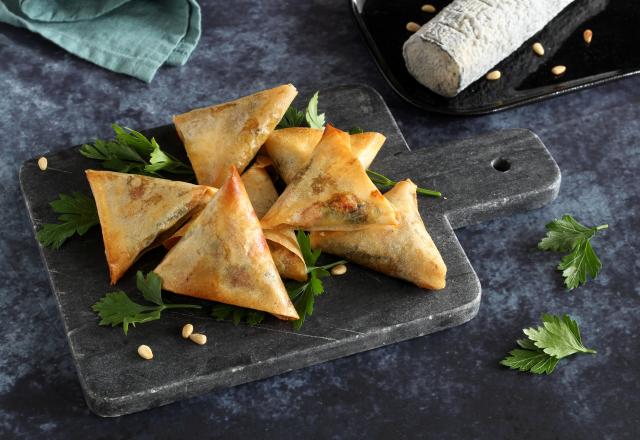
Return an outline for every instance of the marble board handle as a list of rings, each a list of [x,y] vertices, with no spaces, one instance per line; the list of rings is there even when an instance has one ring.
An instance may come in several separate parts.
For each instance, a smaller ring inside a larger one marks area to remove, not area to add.
[[[443,198],[419,197],[420,210],[425,218],[444,217],[454,229],[522,211],[538,208],[555,199],[560,188],[561,176],[560,170],[554,159],[536,134],[526,129],[510,129],[451,143],[444,146],[427,147],[396,154],[374,162],[373,168],[394,179],[410,178],[419,186],[443,191]]]

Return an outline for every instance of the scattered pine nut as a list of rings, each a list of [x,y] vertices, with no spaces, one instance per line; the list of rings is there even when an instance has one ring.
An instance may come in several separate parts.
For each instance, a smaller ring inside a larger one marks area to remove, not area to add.
[[[497,80],[501,78],[501,73],[499,70],[495,70],[488,73],[487,72],[486,79],[492,81],[493,81]]]
[[[38,159],[37,164],[40,170],[44,171],[46,170],[48,165],[48,161],[46,157],[43,156]]]
[[[434,5],[428,4],[426,4],[422,6],[421,9],[423,12],[431,13],[435,13],[436,12],[436,8]]]
[[[535,54],[536,54],[539,56],[543,56],[545,52],[544,48],[542,44],[538,42],[537,42],[533,44],[532,48]]]
[[[137,352],[141,358],[142,358],[146,360],[151,360],[153,357],[153,353],[150,347],[146,345],[140,345],[137,350]]]
[[[188,323],[183,326],[181,333],[182,338],[187,339],[190,337],[194,330],[194,328],[192,324]]]
[[[551,69],[552,73],[556,76],[559,76],[565,73],[566,71],[566,66],[562,65],[559,65],[555,66]]]
[[[342,275],[346,273],[347,272],[347,268],[344,264],[340,264],[331,268],[331,274],[335,276]]]
[[[583,33],[583,37],[584,41],[588,44],[590,44],[592,40],[593,34],[592,30],[588,29],[586,29]]]
[[[407,31],[413,32],[417,32],[420,28],[420,25],[414,22],[408,22],[406,26]]]
[[[190,340],[199,345],[203,345],[207,343],[207,339],[206,335],[198,333],[192,333],[189,337]]]

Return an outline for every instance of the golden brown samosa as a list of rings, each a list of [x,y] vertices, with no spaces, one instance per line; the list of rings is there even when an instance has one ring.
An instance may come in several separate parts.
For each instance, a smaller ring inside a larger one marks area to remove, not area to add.
[[[375,158],[387,138],[380,133],[372,132],[364,132],[350,135],[351,150],[361,163],[366,170],[369,167]]]
[[[266,90],[226,103],[198,109],[172,117],[179,136],[183,142],[199,184],[219,187],[226,179],[232,165],[242,172],[274,129],[298,92],[293,85],[289,84]]]
[[[261,221],[264,229],[275,229],[284,227],[297,228],[310,231],[319,230],[354,230],[376,224],[397,225],[395,210],[370,180],[364,168],[351,151],[348,134],[329,125],[326,128],[321,141],[314,150],[307,166],[299,172]]]
[[[315,148],[322,138],[323,130],[305,127],[294,127],[275,130],[265,142],[264,147],[267,152],[274,162],[274,166],[285,183],[292,181],[296,174],[306,166]],[[355,155],[362,164],[364,168],[368,168],[384,143],[386,139],[382,134],[373,132],[367,132],[350,135],[350,147]]]
[[[317,129],[305,127],[293,127],[275,130],[267,139],[264,145],[264,148],[273,161],[276,170],[285,183],[291,182],[296,174],[307,164],[315,147],[318,145],[323,135],[323,129]]]
[[[289,297],[272,258],[260,225],[237,170],[233,167],[228,179],[187,230],[186,235],[172,248],[154,271],[162,278],[164,289],[180,294],[268,312],[282,319],[298,319],[298,315]]]
[[[112,284],[116,283],[126,271],[144,251],[160,242],[167,236],[171,235],[194,211],[205,202],[210,189],[208,187],[146,176],[105,171],[86,170],[86,175],[95,199],[101,226],[106,255]]]
[[[396,208],[400,223],[398,227],[384,226],[374,226],[366,229],[350,232],[313,232],[310,238],[312,248],[336,255],[385,274],[412,282],[421,288],[438,290],[445,287],[446,279],[446,266],[438,250],[426,229],[418,210],[416,192],[416,186],[409,179],[399,183],[384,195]]]
[[[305,282],[307,278],[307,269],[293,229],[264,230],[264,233],[278,271],[282,277]],[[269,163],[265,160],[259,160],[242,174],[241,178],[259,220],[268,210],[279,196],[265,167]]]
[[[278,198],[278,193],[267,171],[262,162],[253,165],[244,172],[241,177],[250,200],[259,219],[264,215]]]
[[[193,212],[190,219],[185,223],[170,236],[162,241],[162,245],[167,249],[171,249],[185,234],[187,230],[195,219],[200,213],[206,205],[213,197],[218,190],[212,187],[206,187],[208,190],[202,199],[199,205]]]
[[[275,230],[264,230],[265,237],[272,254],[272,257],[279,273],[282,277],[302,282],[307,280],[307,268],[293,229],[284,228]]]

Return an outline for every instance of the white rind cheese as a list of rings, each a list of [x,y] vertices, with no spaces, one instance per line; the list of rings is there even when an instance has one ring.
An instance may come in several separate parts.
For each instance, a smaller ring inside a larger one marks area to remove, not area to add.
[[[418,81],[436,93],[448,97],[453,97],[483,75],[539,31],[573,0],[455,0],[405,42],[403,51],[406,64],[409,71]]]

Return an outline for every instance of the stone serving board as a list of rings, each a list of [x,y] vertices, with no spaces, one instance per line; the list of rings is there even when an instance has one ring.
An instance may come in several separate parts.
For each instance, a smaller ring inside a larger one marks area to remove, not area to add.
[[[347,129],[354,126],[384,133],[388,140],[371,168],[395,179],[410,178],[420,186],[442,190],[444,198],[419,197],[420,212],[448,267],[447,288],[435,293],[351,264],[346,275],[325,280],[326,293],[317,299],[314,315],[309,317],[300,331],[293,331],[291,324],[270,317],[256,327],[215,321],[208,315],[210,308],[206,302],[192,301],[206,306],[200,311],[166,311],[161,320],[131,328],[126,338],[120,328],[101,327],[90,307],[106,293],[120,288],[139,299],[134,280],[136,270],[151,271],[160,260],[164,252],[158,249],[145,254],[115,288],[110,286],[99,228],[93,228],[85,236],[72,238],[59,250],[41,249],[88,406],[99,416],[117,416],[151,408],[219,388],[237,385],[434,332],[465,323],[475,316],[480,305],[481,285],[454,233],[453,229],[524,210],[541,207],[555,198],[560,186],[560,170],[536,134],[520,129],[497,132],[458,142],[411,152],[381,96],[373,89],[360,86],[345,86],[321,91],[321,108],[334,125]],[[34,230],[56,218],[47,204],[61,193],[90,192],[83,171],[100,165],[81,156],[76,147],[48,155],[49,167],[44,173],[38,169],[35,158],[24,163],[20,172],[21,187]],[[181,145],[171,125],[149,130],[167,151],[185,156]],[[180,328],[188,321],[208,337],[208,343],[202,347],[180,338]],[[151,345],[155,355],[152,361],[142,361],[135,352],[139,344]],[[191,299],[165,293],[166,302],[187,302]]]

